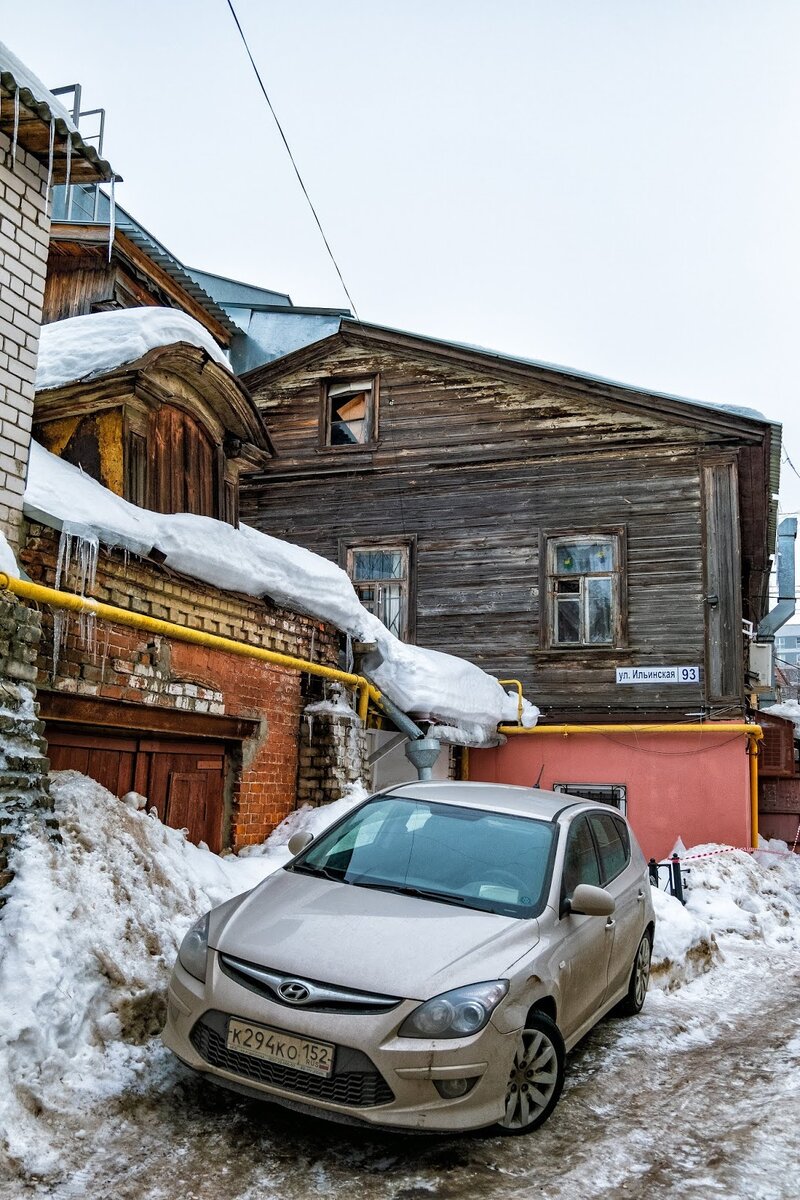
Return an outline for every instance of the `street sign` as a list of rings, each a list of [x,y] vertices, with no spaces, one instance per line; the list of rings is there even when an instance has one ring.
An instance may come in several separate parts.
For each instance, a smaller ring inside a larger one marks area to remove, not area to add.
[[[649,684],[653,685],[670,684],[691,684],[700,682],[700,666],[648,666],[646,667],[630,667],[616,668],[616,681],[617,685]]]

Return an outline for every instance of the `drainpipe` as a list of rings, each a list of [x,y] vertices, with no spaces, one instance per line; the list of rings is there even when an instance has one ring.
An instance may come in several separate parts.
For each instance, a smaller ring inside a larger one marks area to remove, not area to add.
[[[432,780],[432,769],[441,752],[441,742],[435,738],[427,738],[422,729],[388,699],[385,695],[381,695],[381,706],[394,723],[409,739],[405,748],[405,755],[417,770],[419,781]]]
[[[775,633],[794,616],[796,607],[795,592],[795,543],[797,535],[797,518],[787,517],[782,520],[778,528],[777,549],[777,569],[778,603],[762,620],[757,627],[757,641],[773,642]]]

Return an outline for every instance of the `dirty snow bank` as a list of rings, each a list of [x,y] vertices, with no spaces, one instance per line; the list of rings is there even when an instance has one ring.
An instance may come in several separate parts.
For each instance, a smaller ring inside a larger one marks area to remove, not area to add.
[[[346,573],[335,564],[307,550],[242,525],[237,529],[211,518],[187,514],[162,515],[132,505],[80,471],[32,442],[25,505],[26,514],[86,540],[95,539],[145,556],[154,547],[164,555],[167,567],[222,589],[264,598],[328,622],[358,641],[376,644],[381,662],[369,671],[379,689],[405,712],[458,727],[466,744],[496,744],[498,723],[517,721],[517,695],[505,692],[496,679],[465,659],[402,643],[361,604]],[[534,726],[539,715],[537,707],[525,701],[522,724]]]
[[[662,891],[652,892],[657,920],[653,959],[653,984],[670,991],[725,960],[719,941],[731,937],[763,942],[769,946],[791,941],[794,926],[800,924],[800,856],[789,854],[785,842],[762,840],[759,851],[752,855],[740,850],[724,850],[720,845],[712,843],[695,846],[683,852],[686,906]],[[695,860],[692,855],[710,855]]]
[[[202,349],[215,361],[230,371],[231,367],[223,352],[202,325],[192,317],[175,309],[150,306],[116,311],[101,312],[68,318],[45,325],[41,329],[36,375],[36,390],[41,391],[59,387],[107,373],[125,364],[137,361],[153,349],[183,342]]]
[[[170,1058],[155,1038],[164,1022],[166,983],[182,937],[196,917],[231,896],[250,889],[290,858],[286,843],[293,832],[306,828],[315,834],[364,796],[363,788],[322,810],[304,809],[292,814],[266,844],[239,856],[218,857],[131,804],[122,804],[99,784],[71,770],[50,777],[62,843],[51,842],[42,831],[31,831],[12,855],[13,877],[2,919],[3,944],[0,959],[0,994],[4,1000],[0,1037],[0,1151],[25,1172],[45,1175],[57,1165],[50,1126],[57,1124],[59,1115],[90,1107],[142,1085],[153,1087],[171,1068]]]

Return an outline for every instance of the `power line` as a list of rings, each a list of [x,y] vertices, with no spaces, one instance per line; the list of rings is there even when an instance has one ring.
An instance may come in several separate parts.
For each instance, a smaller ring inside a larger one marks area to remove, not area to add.
[[[796,476],[800,479],[800,474],[791,459],[788,453],[783,446],[783,452],[785,457],[784,460],[789,465]]]
[[[232,15],[261,90],[274,120],[295,172],[300,185],[321,235],[325,246],[336,271],[356,319],[360,322],[356,306],[353,300],[327,238],[321,222],[298,168],[286,136],[268,94],[258,68],[252,54],[232,1],[226,0]]]

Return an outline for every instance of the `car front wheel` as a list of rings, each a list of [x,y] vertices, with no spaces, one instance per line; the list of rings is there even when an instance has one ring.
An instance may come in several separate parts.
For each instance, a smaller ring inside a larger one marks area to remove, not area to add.
[[[563,1087],[565,1055],[563,1040],[555,1023],[542,1013],[531,1012],[520,1034],[507,1085],[504,1116],[495,1128],[502,1135],[518,1135],[531,1132],[545,1121],[557,1103]]]
[[[619,1005],[617,1010],[621,1016],[637,1015],[642,1010],[648,987],[650,972],[652,948],[650,933],[646,931],[639,944],[632,968],[627,995]]]

